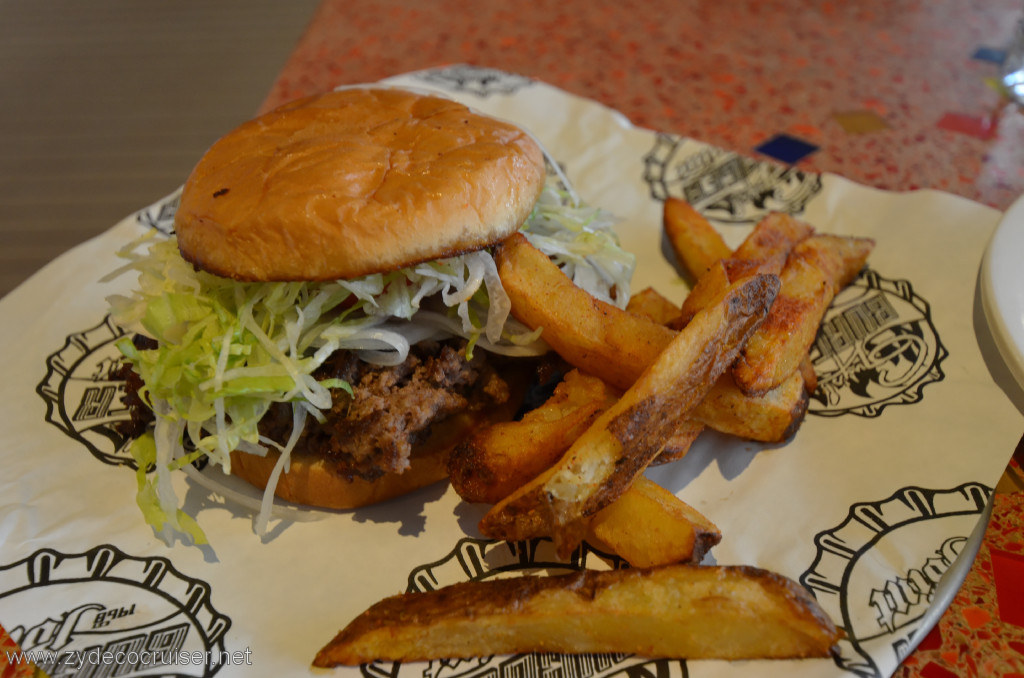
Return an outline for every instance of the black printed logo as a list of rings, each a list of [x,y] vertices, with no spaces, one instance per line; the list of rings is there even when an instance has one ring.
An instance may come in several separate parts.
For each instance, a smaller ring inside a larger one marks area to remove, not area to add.
[[[495,69],[466,65],[454,65],[448,67],[433,69],[417,73],[416,77],[424,81],[444,88],[451,91],[471,93],[483,98],[496,94],[510,95],[533,84],[532,80],[524,76],[509,73]]]
[[[497,656],[460,660],[431,661],[425,670],[421,666],[405,668],[397,662],[375,662],[361,666],[362,674],[368,678],[510,678],[609,678],[616,675],[625,678],[685,678],[688,674],[685,662],[677,660],[654,660],[619,654],[568,655],[545,653]],[[565,573],[592,566],[596,569],[615,569],[627,566],[621,559],[594,550],[586,544],[577,549],[568,562],[559,559],[550,540],[542,539],[519,542],[505,542],[466,538],[460,540],[452,552],[441,560],[413,569],[408,578],[407,592],[427,591],[458,582],[542,573],[552,574]]]
[[[811,591],[825,610],[846,632],[837,662],[843,669],[867,678],[880,678],[883,672],[878,663],[895,667],[912,649],[910,644],[936,594],[940,580],[967,545],[969,537],[985,508],[992,489],[977,483],[968,483],[950,490],[931,490],[913,487],[901,490],[885,500],[854,505],[841,525],[816,535],[817,556],[810,569],[801,576],[800,582]],[[901,556],[903,544],[930,544],[932,549],[928,557]],[[905,565],[881,567],[880,562],[901,562]]]
[[[944,379],[940,364],[947,354],[932,323],[929,304],[915,293],[909,282],[888,280],[869,269],[835,298],[823,321],[810,355],[818,380],[818,386],[811,399],[808,412],[824,416],[851,414],[875,418],[889,405],[919,402],[924,386]]]
[[[76,440],[85,445],[96,458],[108,464],[137,467],[128,450],[131,441],[117,431],[116,424],[130,418],[123,401],[125,395],[124,380],[113,373],[123,357],[116,347],[116,342],[126,334],[108,316],[95,327],[70,335],[62,348],[47,358],[45,375],[36,390],[47,404],[46,419]],[[173,224],[181,193],[181,189],[135,214],[137,224],[167,235],[173,234]]]
[[[663,200],[670,196],[683,199],[708,218],[721,223],[753,224],[771,212],[802,213],[810,199],[822,190],[820,175],[751,158],[720,149],[690,142],[683,138],[666,134],[657,134],[653,148],[644,157],[645,169],[644,178],[654,199]]]
[[[108,464],[137,467],[127,448],[130,441],[116,430],[116,423],[129,419],[129,413],[123,401],[125,394],[124,381],[113,374],[121,358],[116,343],[125,333],[108,318],[92,328],[70,335],[62,348],[48,357],[46,374],[36,390],[47,404],[46,420],[59,428],[72,438],[85,445],[96,458]]]
[[[177,191],[157,202],[137,212],[135,216],[136,220],[140,225],[149,227],[169,236],[173,233],[174,217],[180,202],[181,190],[180,187]]]
[[[48,676],[129,676],[144,675],[212,677],[224,663],[244,663],[241,653],[228,653],[223,640],[232,622],[211,606],[209,584],[178,572],[165,557],[134,558],[109,545],[102,545],[84,553],[67,555],[50,549],[40,550],[23,560],[0,567],[0,606],[4,611],[4,625],[14,641]]]

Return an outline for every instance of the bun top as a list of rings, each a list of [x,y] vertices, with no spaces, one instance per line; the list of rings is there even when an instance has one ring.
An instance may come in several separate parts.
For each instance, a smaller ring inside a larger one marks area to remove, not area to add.
[[[545,171],[541,149],[524,131],[444,98],[391,89],[344,89],[292,102],[240,126],[217,141],[202,158],[186,182],[174,223],[181,255],[202,270],[241,281],[279,281],[347,279],[479,249],[513,234],[528,216],[543,187]]]

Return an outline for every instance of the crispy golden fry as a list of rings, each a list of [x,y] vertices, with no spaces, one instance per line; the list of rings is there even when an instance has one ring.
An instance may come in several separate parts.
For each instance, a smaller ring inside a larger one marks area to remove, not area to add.
[[[641,293],[647,301],[634,303],[634,312],[625,311],[595,299],[575,286],[547,257],[533,247],[519,234],[504,242],[498,249],[496,256],[502,281],[513,302],[513,315],[532,328],[543,327],[542,335],[567,362],[623,390],[628,389],[675,336],[676,332],[651,319],[649,313],[660,307],[663,311],[670,302],[653,290]],[[691,423],[681,425],[679,433],[668,441],[662,461],[683,457],[702,427]]]
[[[733,258],[750,261],[761,260],[774,263],[769,264],[775,271],[780,270],[793,246],[815,233],[812,226],[785,213],[773,212],[762,219],[740,245],[729,256]]]
[[[479,524],[483,535],[511,541],[543,536],[552,536],[560,553],[566,557],[583,538],[589,517],[616,499],[660,452],[669,437],[733,361],[749,336],[763,320],[777,292],[780,280],[776,277],[761,274],[732,285],[717,302],[704,309],[680,332],[615,404],[605,412],[575,442],[558,463],[492,508]]]
[[[780,384],[798,369],[812,345],[822,318],[835,294],[853,279],[863,267],[873,246],[871,239],[824,235],[815,235],[804,240],[794,247],[780,275],[782,286],[767,319],[743,349],[732,371],[737,386],[748,395],[762,395]]]
[[[793,435],[804,418],[809,402],[809,395],[816,387],[816,375],[809,361],[805,359],[801,364],[800,376],[793,375],[776,388],[758,397],[747,396],[738,389],[729,373],[724,374],[684,424],[673,435],[666,447],[653,463],[664,463],[681,458],[705,426],[718,431],[761,442],[782,442]],[[672,303],[649,287],[642,294],[644,300],[626,309],[657,322],[668,323],[664,319],[668,314],[658,312]],[[715,275],[729,259],[713,264],[705,276]]]
[[[612,405],[622,393],[597,378],[572,369],[565,377],[548,400],[516,421],[501,422],[482,429],[453,451],[448,464],[449,475],[454,489],[465,501],[495,504],[557,462],[576,438],[585,431],[598,415]]]
[[[731,250],[714,227],[686,201],[672,197],[665,199],[663,207],[663,227],[670,245],[680,264],[693,279],[698,279],[711,264],[731,254]]]
[[[644,476],[639,476],[623,495],[596,514],[591,522],[587,540],[621,557],[634,567],[653,567],[677,563],[699,563],[710,549],[721,541],[721,532],[711,521],[672,493]]]
[[[731,270],[735,270],[733,266],[734,260],[724,258],[710,264],[704,273],[698,278],[696,283],[684,300],[680,312],[675,320],[669,323],[669,327],[675,330],[680,330],[688,324],[695,314],[710,303],[735,280],[743,276],[732,279]]]
[[[689,322],[693,315],[730,284],[744,277],[758,273],[779,274],[790,252],[796,244],[813,234],[813,227],[784,213],[772,213],[761,220],[735,251],[718,261],[710,263],[705,274],[701,276],[683,303],[679,319],[671,327],[677,329]]]
[[[826,273],[832,285],[837,293],[853,281],[862,270],[875,244],[874,239],[842,236],[831,234],[819,234],[800,243],[795,249],[798,255],[806,258]]]
[[[501,281],[512,301],[512,314],[530,328],[542,327],[542,338],[570,364],[598,377],[621,390],[628,388],[676,334],[670,329],[596,299],[572,283],[548,257],[528,243],[522,234],[516,234],[497,246],[495,256]]]
[[[572,370],[558,386],[550,399],[518,421],[501,422],[481,430],[453,452],[448,467],[453,487],[464,500],[472,502],[496,503],[554,464],[595,418],[614,403],[621,394],[597,378]],[[699,562],[711,547],[720,541],[722,535],[712,523],[672,494],[642,476],[616,500],[596,515],[591,534],[604,548],[640,568],[679,562]],[[670,455],[673,460],[684,455],[703,426],[687,421],[671,438],[658,460]]]
[[[813,342],[821,320],[834,294],[826,275],[822,270],[802,257],[795,257],[788,262],[780,277],[784,287],[776,300],[764,331],[755,334],[744,348],[732,371],[735,382],[739,389],[748,395],[759,396],[774,388],[797,369]]]
[[[597,415],[612,405],[622,394],[595,377],[572,370],[559,385],[550,399],[518,421],[501,422],[481,430],[453,452],[448,467],[453,487],[463,499],[473,502],[496,503],[555,463]],[[678,562],[699,562],[710,548],[721,540],[721,534],[712,523],[672,494],[641,476],[623,495],[596,515],[592,537],[597,537],[605,549],[622,557],[633,565],[647,567]],[[703,425],[687,422],[671,438],[658,460],[668,455],[678,458],[684,455]]]
[[[842,635],[807,591],[786,577],[754,567],[676,565],[654,569],[588,570],[560,576],[530,576],[459,583],[428,592],[399,594],[373,605],[344,628],[314,657],[314,666],[357,665],[374,661],[421,661],[532,652],[634,654],[647,657],[739,659],[829,657]]]
[[[801,371],[796,371],[780,385],[761,396],[747,396],[737,388],[730,374],[724,374],[691,414],[692,419],[714,430],[761,442],[782,442],[790,438],[801,425],[809,404],[809,391],[805,386],[805,380]]]
[[[809,395],[814,393],[817,388],[818,382],[817,374],[811,361],[808,355],[801,362],[798,369],[803,379],[805,391]]]
[[[668,438],[659,454],[652,463],[656,465],[678,460],[685,456],[696,439],[706,426],[702,423],[696,420],[691,416],[687,416],[677,426]]]
[[[626,307],[626,311],[645,318],[659,325],[667,325],[678,317],[680,313],[680,308],[653,288],[649,287],[632,295]]]

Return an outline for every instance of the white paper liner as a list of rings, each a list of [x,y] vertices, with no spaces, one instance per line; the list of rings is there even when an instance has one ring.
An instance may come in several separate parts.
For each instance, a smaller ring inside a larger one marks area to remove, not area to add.
[[[666,255],[660,228],[662,198],[687,191],[735,246],[765,209],[789,209],[821,231],[871,237],[879,243],[849,304],[850,321],[866,311],[861,301],[888,302],[872,329],[850,334],[857,350],[818,356],[820,368],[866,377],[843,360],[876,360],[876,375],[851,402],[816,403],[794,440],[770,447],[711,433],[703,435],[686,458],[648,473],[717,523],[725,536],[709,560],[723,564],[752,564],[781,572],[807,585],[848,635],[837,660],[766,662],[675,662],[622,658],[556,658],[568,674],[612,674],[627,664],[650,664],[653,671],[692,676],[888,676],[945,606],[974,553],[970,536],[984,518],[987,500],[1019,437],[1021,418],[978,306],[975,276],[999,212],[934,190],[900,194],[874,190],[831,175],[805,174],[684,139],[633,127],[618,113],[539,82],[482,68],[454,67],[395,77],[390,83],[439,90],[485,112],[517,123],[541,139],[584,199],[619,214],[622,243],[639,257],[633,290],[653,286],[677,303],[688,290]],[[133,281],[97,282],[120,264],[113,252],[154,223],[166,229],[173,195],[61,257],[0,302],[0,342],[7,372],[0,384],[3,475],[0,509],[0,622],[26,650],[79,651],[163,644],[184,651],[239,653],[237,663],[176,663],[181,675],[306,675],[314,653],[354,616],[381,598],[401,591],[532,569],[558,569],[545,542],[511,547],[479,540],[476,524],[486,508],[463,503],[444,483],[385,504],[355,511],[309,512],[285,506],[276,509],[266,540],[253,534],[253,500],[226,500],[229,490],[178,473],[174,488],[210,538],[210,546],[166,545],[147,527],[134,503],[135,477],[103,428],[118,416],[118,399],[99,369],[113,355],[104,299]],[[528,658],[339,669],[331,675],[376,675],[382,672],[435,677],[550,668],[550,659]],[[906,359],[897,365],[866,345],[882,331],[890,347],[904,341]],[[601,554],[585,550],[572,565],[608,567]],[[908,383],[885,382],[902,368]]]

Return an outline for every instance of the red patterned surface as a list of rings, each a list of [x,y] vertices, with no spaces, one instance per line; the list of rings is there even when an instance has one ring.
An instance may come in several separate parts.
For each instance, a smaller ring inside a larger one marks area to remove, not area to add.
[[[542,0],[525,4],[491,0],[463,3],[450,0],[324,0],[264,103],[264,110],[300,96],[434,66],[465,62],[530,76],[613,107],[641,126],[683,135],[746,154],[779,133],[798,137],[819,148],[797,164],[804,169],[836,173],[861,183],[889,190],[939,189],[1004,209],[1024,191],[1024,114],[991,87],[1000,70],[992,61],[973,57],[979,49],[1005,49],[1024,8],[1019,0],[763,0],[706,1]],[[993,517],[976,562],[958,596],[931,635],[897,671],[898,677],[1024,676],[1024,629],[1020,624],[1024,553],[1024,493],[1011,482],[1011,490],[995,496]]]
[[[0,625],[0,678],[37,678],[46,676],[31,663],[21,662],[14,659],[16,654],[22,652],[4,628]]]
[[[978,47],[1004,48],[1023,9],[1019,0],[761,0],[709,1],[541,0],[526,5],[488,0],[468,4],[451,0],[324,0],[265,102],[265,109],[302,95],[433,66],[464,62],[523,74],[604,103],[626,114],[635,124],[684,135],[746,154],[776,133],[788,133],[821,147],[799,166],[834,173],[884,189],[933,188],[956,193],[1003,209],[1024,190],[1024,117],[986,82],[998,76],[998,65],[973,57]],[[835,114],[876,113],[885,126],[870,133],[848,133]]]
[[[953,602],[930,635],[894,674],[899,678],[961,676],[995,677],[1024,676],[1024,491],[995,495],[992,519],[974,565]]]

